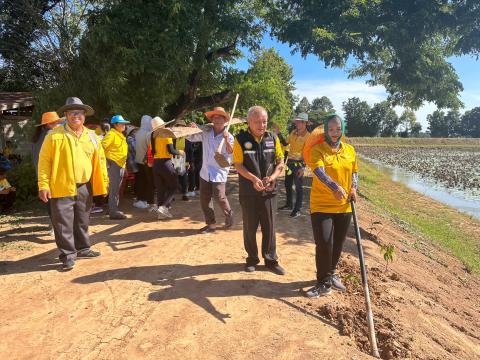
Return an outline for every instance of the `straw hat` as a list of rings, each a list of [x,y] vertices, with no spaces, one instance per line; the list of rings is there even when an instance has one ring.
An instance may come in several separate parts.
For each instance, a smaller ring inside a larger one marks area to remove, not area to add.
[[[56,111],[59,113],[62,113],[69,110],[83,110],[86,112],[86,116],[90,116],[94,114],[94,111],[92,107],[83,103],[79,98],[75,97],[68,97],[66,101],[65,105],[64,105]]]
[[[152,129],[151,132],[153,132],[175,121],[176,120],[173,120],[168,122],[164,122],[158,115],[151,120]]]
[[[65,119],[59,117],[57,113],[58,112],[51,111],[53,112],[46,112],[42,114],[41,123],[34,126],[43,126],[52,123],[61,122]]]
[[[230,114],[225,111],[223,107],[214,107],[212,111],[205,112],[205,115],[210,122],[211,120],[211,118],[216,115],[223,116],[227,122],[230,117]]]

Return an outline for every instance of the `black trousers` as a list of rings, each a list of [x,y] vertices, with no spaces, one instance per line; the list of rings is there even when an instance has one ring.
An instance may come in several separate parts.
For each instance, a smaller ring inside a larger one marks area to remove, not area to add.
[[[278,262],[278,257],[276,251],[276,245],[275,226],[277,203],[277,195],[259,196],[240,196],[240,204],[242,209],[243,223],[244,246],[247,253],[247,257],[246,261],[247,265],[255,265],[259,263],[258,250],[256,239],[256,232],[259,224],[260,224],[262,235],[262,255],[266,265],[276,265]]]
[[[178,179],[180,186],[181,193],[184,195],[188,192],[188,172],[186,172],[182,175],[178,175]]]
[[[75,259],[78,252],[87,252],[90,248],[90,243],[88,230],[90,218],[90,211],[93,203],[91,185],[88,183],[77,187],[77,195],[50,199],[50,215],[55,234],[55,238],[57,246],[60,252],[60,260],[64,262],[69,259]]]
[[[135,189],[137,200],[145,201],[149,204],[154,204],[154,180],[152,170],[152,168],[144,164],[136,163],[138,167],[138,172],[135,179]]]
[[[303,168],[303,162],[291,160],[288,160],[287,165],[291,171],[290,174],[285,176],[286,200],[288,206],[293,206],[292,200],[293,196],[293,185],[295,185],[296,198],[295,202],[294,209],[298,211],[302,208],[303,200],[303,176],[297,176],[297,170]]]
[[[340,257],[352,217],[352,213],[341,213],[337,214],[327,213],[311,213],[311,219],[314,238],[316,246],[316,251],[315,255],[316,259],[317,279],[318,284],[330,282],[330,276],[334,274]]]
[[[153,173],[156,191],[157,193],[157,205],[160,206],[170,207],[173,201],[175,192],[177,188],[178,182],[178,177],[171,159],[155,159],[153,166]]]
[[[16,197],[16,193],[17,192],[13,191],[6,194],[1,194],[0,197],[0,206],[2,213],[5,212],[5,213],[11,210],[15,201]]]
[[[193,165],[194,166],[189,169],[188,174],[188,191],[200,190],[200,171],[202,166],[202,162],[201,160],[199,161],[194,161]]]

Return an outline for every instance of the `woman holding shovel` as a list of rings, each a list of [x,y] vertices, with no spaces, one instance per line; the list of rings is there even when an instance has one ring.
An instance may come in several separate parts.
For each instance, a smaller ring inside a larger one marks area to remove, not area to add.
[[[316,245],[316,255],[317,285],[306,292],[306,297],[317,297],[330,294],[332,288],[344,292],[345,287],[336,273],[336,269],[352,217],[352,211],[350,200],[355,200],[358,181],[358,168],[355,150],[352,146],[342,141],[342,136],[345,132],[345,125],[343,119],[338,114],[328,114],[324,122],[324,141],[315,145],[309,150],[308,163],[315,175],[313,181],[310,199],[311,217],[314,238]]]
[[[232,158],[234,138],[228,131],[228,125],[231,115],[225,111],[223,107],[216,107],[212,110],[205,113],[206,118],[210,121],[213,126],[204,126],[201,133],[192,135],[186,138],[192,142],[202,142],[203,162],[200,172],[200,199],[202,210],[204,214],[206,225],[198,231],[201,233],[211,233],[216,231],[216,222],[212,198],[214,198],[220,206],[225,217],[225,229],[230,228],[233,223],[233,214],[226,193],[226,183]],[[218,158],[220,155],[226,163],[219,163]]]

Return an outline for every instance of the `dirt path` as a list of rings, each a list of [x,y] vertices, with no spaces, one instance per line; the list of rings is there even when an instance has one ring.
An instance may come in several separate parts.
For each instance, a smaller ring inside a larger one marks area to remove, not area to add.
[[[60,273],[54,241],[48,236],[46,216],[26,215],[0,232],[0,339],[0,359],[273,359],[369,359],[355,243],[350,234],[339,271],[346,280],[348,291],[317,300],[305,299],[299,291],[312,285],[315,273],[309,216],[291,219],[281,211],[278,216],[278,246],[281,262],[289,273],[283,278],[263,270],[250,275],[243,271],[244,253],[236,181],[230,183],[230,197],[237,221],[232,231],[219,231],[213,235],[197,235],[196,230],[204,225],[198,200],[174,203],[175,220],[158,222],[147,211],[125,207],[131,218],[121,223],[99,216],[93,217],[92,238],[103,257],[92,260],[79,260],[75,269],[67,273]],[[383,358],[456,359],[480,359],[480,302],[480,290],[478,278],[466,273],[459,262],[431,246],[413,238],[385,219],[372,215],[368,203],[361,201],[359,205],[365,244],[379,343]],[[395,244],[399,250],[396,261],[386,271],[377,242]],[[378,240],[368,230],[375,221],[381,221],[382,232]]]

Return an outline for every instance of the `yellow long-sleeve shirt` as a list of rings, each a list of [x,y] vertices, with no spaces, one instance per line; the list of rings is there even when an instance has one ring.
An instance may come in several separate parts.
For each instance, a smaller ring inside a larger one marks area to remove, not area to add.
[[[114,162],[123,169],[125,167],[127,158],[128,150],[128,145],[126,141],[126,137],[122,133],[118,131],[113,127],[105,136],[102,141],[102,145],[104,149],[106,158]]]
[[[75,196],[77,193],[77,184],[84,180],[91,182],[92,185],[93,195],[103,195],[107,193],[108,186],[109,182],[104,151],[97,136],[88,129],[84,127],[82,135],[78,138],[75,134],[71,135],[66,126],[59,126],[50,132],[46,137],[39,154],[38,173],[38,184],[39,190],[50,190],[52,198]],[[90,177],[85,168],[91,168]]]

